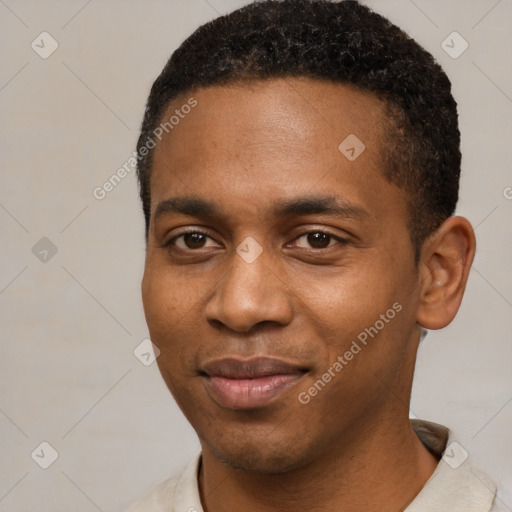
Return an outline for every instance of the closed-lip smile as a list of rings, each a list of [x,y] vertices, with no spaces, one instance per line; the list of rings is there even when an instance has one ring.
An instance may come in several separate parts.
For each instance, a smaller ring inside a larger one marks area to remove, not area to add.
[[[279,359],[266,357],[258,357],[247,359],[228,357],[207,362],[202,366],[200,374],[203,378],[208,394],[217,404],[230,409],[246,409],[263,407],[276,400],[278,396],[297,384],[298,382],[308,370],[302,366]]]

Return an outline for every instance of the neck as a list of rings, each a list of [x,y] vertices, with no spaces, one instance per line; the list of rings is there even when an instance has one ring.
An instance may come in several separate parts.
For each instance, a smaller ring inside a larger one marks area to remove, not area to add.
[[[433,473],[438,462],[423,445],[412,429],[407,417],[398,423],[395,416],[390,416],[389,421],[373,422],[349,435],[336,447],[331,447],[328,453],[319,454],[314,461],[296,470],[281,474],[264,474],[238,470],[223,463],[203,444],[202,465],[199,477],[200,492],[205,512],[226,512],[239,509],[241,503],[245,512],[291,512],[300,509],[312,512],[348,510],[352,512],[381,512],[403,510],[415,497]]]

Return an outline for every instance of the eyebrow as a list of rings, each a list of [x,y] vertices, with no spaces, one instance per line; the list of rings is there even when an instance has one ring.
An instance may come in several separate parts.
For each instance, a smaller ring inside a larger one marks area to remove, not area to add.
[[[368,212],[363,208],[341,197],[331,196],[303,196],[280,201],[274,204],[272,212],[275,217],[284,217],[326,214],[346,218],[362,218],[368,216]],[[220,218],[226,215],[214,202],[193,196],[183,196],[166,199],[160,202],[156,208],[154,215],[155,223],[162,215],[175,213],[193,217],[208,218]]]
[[[184,196],[165,199],[158,204],[154,214],[154,220],[156,221],[162,216],[166,214],[176,213],[189,216],[200,217],[212,217],[220,215],[219,209],[218,209],[213,202],[195,197]]]
[[[279,201],[274,208],[274,213],[275,217],[295,216],[321,214],[327,214],[339,217],[359,218],[369,215],[362,207],[352,203],[342,197],[330,196],[308,196],[306,197],[300,197],[288,200]]]

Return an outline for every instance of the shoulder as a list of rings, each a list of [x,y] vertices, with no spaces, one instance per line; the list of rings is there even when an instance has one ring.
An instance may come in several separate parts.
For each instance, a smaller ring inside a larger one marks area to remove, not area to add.
[[[173,512],[174,508],[173,504],[175,491],[181,475],[179,473],[162,482],[126,510],[126,512]]]
[[[201,462],[201,453],[198,453],[181,472],[162,482],[131,506],[126,512],[172,512],[175,510],[195,510],[197,512],[202,510],[197,479]]]
[[[456,441],[453,432],[441,425],[420,420],[412,420],[411,424],[416,433],[425,446],[439,459],[438,465],[431,477],[417,496],[407,508],[406,512],[429,512],[449,510],[451,512],[499,512],[499,503],[496,499],[496,486],[485,473],[474,466],[468,459],[468,453],[460,443]]]

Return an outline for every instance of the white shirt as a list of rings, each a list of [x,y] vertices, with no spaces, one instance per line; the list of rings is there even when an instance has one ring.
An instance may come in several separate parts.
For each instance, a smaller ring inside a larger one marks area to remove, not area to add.
[[[501,508],[495,498],[496,486],[484,473],[472,466],[467,459],[468,455],[462,446],[453,439],[453,434],[444,426],[429,422],[412,419],[411,425],[422,442],[437,457],[442,457],[431,477],[417,496],[403,512],[498,512]],[[163,482],[129,508],[127,512],[204,512],[201,503],[197,478],[201,460],[200,452],[182,472]]]

